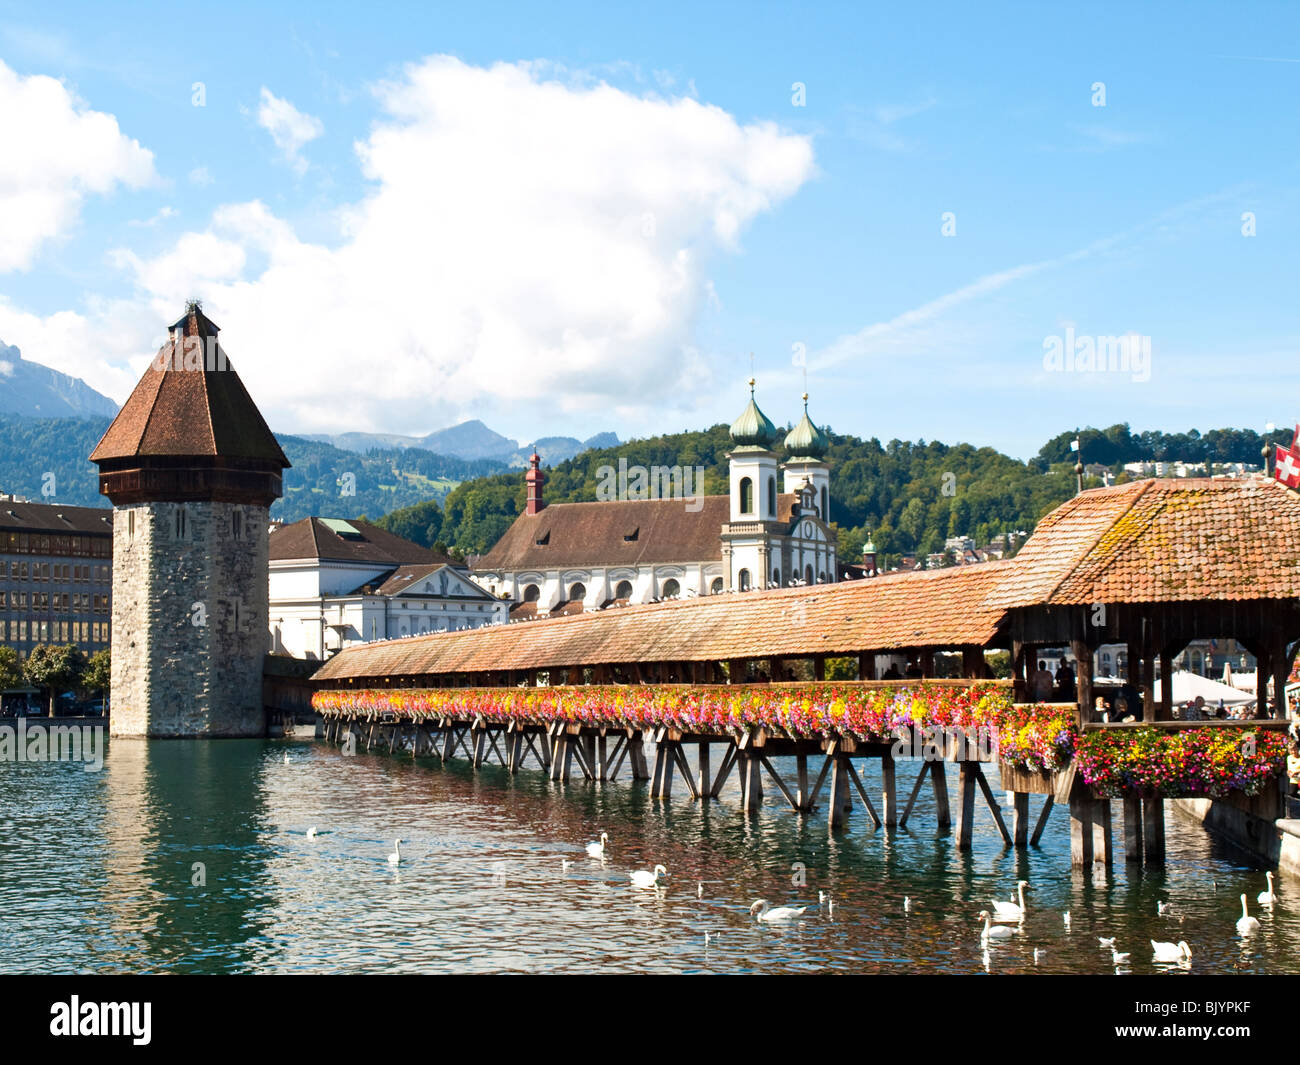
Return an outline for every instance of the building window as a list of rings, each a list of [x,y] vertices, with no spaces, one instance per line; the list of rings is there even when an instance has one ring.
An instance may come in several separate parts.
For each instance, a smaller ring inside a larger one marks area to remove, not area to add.
[[[187,512],[185,506],[178,506],[174,514],[174,532],[175,538],[179,540],[187,538]]]
[[[829,521],[828,506],[828,495],[827,488],[823,486],[820,491],[821,501],[821,505],[820,516],[823,521]]]
[[[811,585],[813,582],[813,571],[811,565],[806,565],[804,577],[805,583]]]
[[[234,540],[241,540],[243,531],[242,524],[242,511],[236,510],[231,513],[232,535]]]
[[[524,602],[537,602],[540,596],[540,590],[538,586],[533,583],[525,587],[523,599]]]
[[[739,487],[740,489],[740,512],[743,514],[752,514],[754,509],[753,494],[753,483],[751,479],[747,477],[741,479]]]
[[[741,569],[738,574],[739,582],[739,589],[742,591],[748,591],[751,586],[751,581],[749,569]]]
[[[776,480],[774,476],[769,476],[767,485],[768,507],[768,512],[770,516],[775,517],[777,508],[777,503]]]
[[[669,579],[664,584],[662,590],[662,596],[665,598],[680,596],[680,586],[678,581],[674,579]]]
[[[127,516],[128,520],[127,525],[128,538],[133,538],[135,533],[135,514],[134,510],[129,511]]]
[[[615,592],[615,599],[630,599],[633,592],[632,584],[625,580],[618,583]]]
[[[568,597],[569,602],[585,600],[586,595],[586,590],[584,585],[580,582],[576,582],[570,586]]]
[[[776,587],[780,587],[781,583],[781,576],[779,568],[772,571],[772,582]]]
[[[724,584],[723,579],[719,577],[714,579],[710,588],[712,594],[719,594],[723,592],[724,588]]]

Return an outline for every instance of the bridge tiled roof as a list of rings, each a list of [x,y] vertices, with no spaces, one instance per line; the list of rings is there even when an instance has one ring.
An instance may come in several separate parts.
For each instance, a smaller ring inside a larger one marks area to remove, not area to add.
[[[417,637],[353,647],[335,656],[315,674],[320,679],[513,670],[652,661],[714,661],[738,657],[803,656],[930,646],[939,647],[984,644],[995,638],[1001,613],[983,605],[991,587],[1012,563],[994,562],[974,566],[899,574],[836,584],[731,594],[619,608],[523,623]]]
[[[1082,493],[1047,515],[1015,558],[1016,566],[991,594],[988,605],[1006,608],[1037,605],[1073,605],[1211,600],[1230,601],[1300,597],[1300,495],[1269,479],[1151,479]]]

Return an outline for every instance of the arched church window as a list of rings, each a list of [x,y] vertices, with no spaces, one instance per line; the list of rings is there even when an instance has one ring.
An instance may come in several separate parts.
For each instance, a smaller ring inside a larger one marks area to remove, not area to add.
[[[670,579],[664,582],[662,589],[662,597],[667,598],[680,596],[680,586],[678,581],[674,579]]]
[[[781,578],[780,569],[778,568],[773,570],[772,575],[772,581],[775,586],[780,587],[781,583]]]
[[[749,591],[751,583],[750,573],[748,569],[741,569],[738,574],[739,582],[739,589],[742,591]]]
[[[540,589],[536,584],[531,584],[525,587],[523,601],[526,602],[537,602],[540,596]]]
[[[630,599],[632,595],[633,589],[632,584],[625,580],[618,583],[615,592],[615,599]]]
[[[754,509],[753,494],[753,483],[751,479],[747,477],[741,479],[739,487],[740,489],[740,510],[742,514],[752,514]]]
[[[767,486],[768,508],[768,513],[775,518],[777,507],[776,502],[777,498],[776,487],[776,480],[774,476],[769,476]]]
[[[586,598],[586,588],[581,582],[576,582],[570,586],[568,597],[568,601],[580,601]]]
[[[809,585],[813,583],[813,571],[811,565],[806,565],[804,577],[805,583]]]
[[[724,589],[724,584],[723,579],[719,577],[714,579],[711,585],[711,594],[720,594]]]

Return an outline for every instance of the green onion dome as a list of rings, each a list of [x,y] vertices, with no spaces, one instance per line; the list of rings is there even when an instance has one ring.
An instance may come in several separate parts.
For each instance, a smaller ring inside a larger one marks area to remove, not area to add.
[[[830,440],[811,421],[807,412],[808,393],[802,395],[804,406],[804,413],[802,419],[785,437],[784,445],[793,459],[808,459],[821,460],[829,450]]]
[[[756,405],[753,396],[755,381],[752,377],[748,381],[751,391],[751,398],[746,408],[730,427],[730,435],[734,444],[738,446],[765,449],[770,448],[776,438],[777,428]]]

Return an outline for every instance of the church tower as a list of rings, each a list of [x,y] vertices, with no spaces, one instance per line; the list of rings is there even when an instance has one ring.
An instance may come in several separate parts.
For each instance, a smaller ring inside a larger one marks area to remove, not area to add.
[[[824,522],[829,523],[829,466],[824,460],[830,445],[829,439],[810,420],[807,409],[809,395],[805,392],[802,396],[804,410],[802,419],[785,437],[784,446],[789,456],[782,466],[784,479],[783,492],[798,493],[806,483],[813,489],[813,501],[818,516]]]
[[[730,521],[723,531],[724,567],[729,576],[730,588],[740,591],[766,587],[774,580],[769,567],[769,537],[778,512],[777,457],[772,449],[777,435],[776,427],[757,406],[754,397],[755,380],[751,377],[748,382],[751,393],[749,404],[729,429],[734,446],[729,455]]]
[[[268,646],[268,508],[282,492],[282,470],[290,465],[217,341],[218,330],[195,300],[170,330],[169,338],[90,456],[99,466],[100,491],[114,504],[112,630],[111,735],[138,737],[256,737],[265,733],[262,690],[263,658]]]

